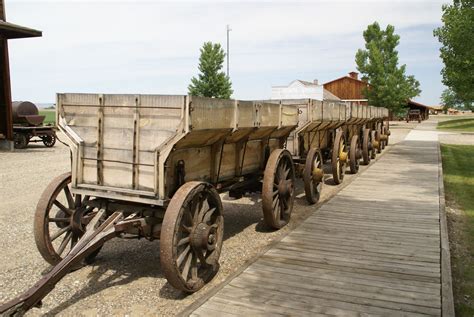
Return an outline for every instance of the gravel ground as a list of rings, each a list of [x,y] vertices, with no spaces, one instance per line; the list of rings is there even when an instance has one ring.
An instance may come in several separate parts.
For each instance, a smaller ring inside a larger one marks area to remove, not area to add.
[[[224,207],[225,225],[225,239],[220,259],[221,269],[212,282],[196,294],[188,296],[172,288],[166,281],[161,272],[159,257],[159,242],[114,239],[106,243],[94,264],[68,274],[43,301],[43,308],[30,310],[27,316],[49,315],[72,316],[138,315],[142,316],[157,315],[175,315],[233,273],[246,262],[261,252],[273,241],[280,238],[294,228],[311,213],[315,211],[316,207],[308,205],[305,200],[303,187],[300,181],[297,187],[298,192],[290,224],[279,231],[269,231],[263,223],[260,197],[256,194],[237,200],[230,200],[226,195],[222,195]],[[0,273],[0,304],[18,295],[36,282],[50,267],[41,257],[36,249],[33,234],[33,216],[37,202],[43,190],[54,177],[70,169],[69,152],[65,146],[59,144],[50,150],[39,145],[32,145],[26,150],[14,152],[0,152],[0,220],[4,228],[0,232],[1,250],[0,264],[2,269]],[[337,186],[331,185],[332,181],[331,176],[327,174],[321,200],[326,200],[333,196],[356,176],[347,173],[343,185]],[[392,134],[390,141],[391,146],[402,139],[415,124],[411,123],[396,122],[391,126]],[[361,165],[361,172],[368,168]]]

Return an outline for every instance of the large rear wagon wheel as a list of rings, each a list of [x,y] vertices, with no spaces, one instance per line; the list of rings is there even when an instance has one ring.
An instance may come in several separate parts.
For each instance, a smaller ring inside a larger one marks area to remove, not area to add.
[[[173,196],[166,210],[162,225],[160,240],[160,261],[163,272],[169,283],[177,289],[190,293],[196,292],[212,279],[218,271],[219,266],[218,262],[223,242],[224,222],[222,212],[223,208],[219,195],[210,183],[192,181],[181,186]]]
[[[87,224],[94,217],[97,212],[94,208],[87,206],[88,197],[84,197],[71,193],[70,187],[71,179],[71,173],[68,172],[58,176],[50,183],[44,191],[37,205],[34,220],[34,231],[35,241],[38,249],[43,258],[49,263],[54,265],[61,261],[70,251],[80,238]],[[95,257],[99,252],[100,248],[89,255],[85,260],[88,263],[92,262]]]
[[[356,174],[359,170],[360,162],[360,154],[359,139],[357,135],[354,135],[351,140],[350,151],[349,163],[350,169],[352,174]]]
[[[344,177],[348,155],[345,142],[343,131],[337,131],[334,142],[331,161],[333,178],[336,185],[342,183]]]
[[[371,159],[375,159],[376,158],[377,150],[379,145],[377,140],[376,137],[376,132],[375,130],[371,130],[371,139],[370,137],[371,143],[371,149],[372,147],[371,155]]]
[[[385,125],[383,128],[383,133],[385,136],[384,146],[387,146],[389,143],[389,134],[390,136],[388,128]]]
[[[276,149],[271,154],[265,168],[262,192],[262,203],[264,220],[267,225],[275,229],[279,229],[284,226],[289,222],[296,193],[294,188],[295,180],[295,174],[293,162],[291,155],[286,149]]]
[[[307,200],[310,204],[314,204],[318,202],[322,189],[324,181],[323,180],[324,175],[323,168],[323,161],[322,154],[320,150],[315,148],[311,148],[307,155],[306,160],[305,167],[303,173],[303,177],[305,188],[305,195]]]

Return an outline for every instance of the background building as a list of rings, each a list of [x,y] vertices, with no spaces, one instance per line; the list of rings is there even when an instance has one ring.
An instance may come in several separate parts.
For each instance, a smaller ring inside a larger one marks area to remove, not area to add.
[[[300,80],[293,80],[289,85],[285,86],[272,86],[272,90],[271,99],[299,99],[308,98],[318,100],[339,100],[339,98],[330,92],[324,89],[323,85],[319,85],[317,79],[312,82]]]
[[[351,72],[347,75],[339,78],[328,82],[323,85],[324,89],[325,89],[341,99],[343,101],[359,102],[360,104],[367,105],[368,103],[363,93],[364,89],[371,87],[368,83],[358,79],[358,72]]]
[[[6,22],[4,0],[0,0],[0,74],[2,87],[0,91],[0,148],[13,149],[13,133],[12,110],[11,90],[10,81],[8,46],[7,40],[12,39],[32,37],[39,37],[42,35],[41,31],[31,29]]]

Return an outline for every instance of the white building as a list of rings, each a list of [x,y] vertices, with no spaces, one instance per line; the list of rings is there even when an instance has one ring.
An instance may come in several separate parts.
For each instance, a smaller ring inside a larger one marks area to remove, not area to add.
[[[339,98],[332,94],[328,91],[323,88],[323,85],[319,85],[317,79],[311,82],[300,80],[293,80],[289,85],[285,86],[272,86],[271,99],[297,99],[308,98],[318,100],[326,100],[330,99],[335,100],[339,100]]]

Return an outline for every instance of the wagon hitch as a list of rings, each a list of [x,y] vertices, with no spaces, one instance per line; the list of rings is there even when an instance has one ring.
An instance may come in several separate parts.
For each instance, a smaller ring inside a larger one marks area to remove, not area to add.
[[[50,292],[54,289],[55,285],[79,263],[90,254],[99,248],[107,241],[123,232],[128,226],[123,224],[135,225],[136,219],[131,220],[125,219],[122,212],[115,212],[103,222],[99,223],[101,219],[105,214],[105,210],[101,209],[88,225],[84,234],[70,252],[32,287],[20,296],[0,306],[0,316],[22,316],[31,308],[41,306],[41,300]]]

